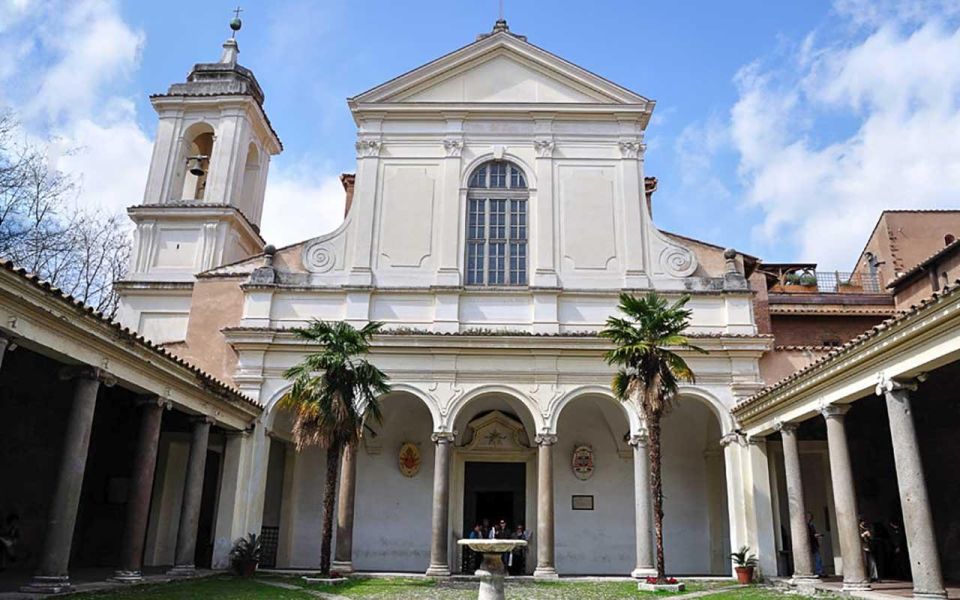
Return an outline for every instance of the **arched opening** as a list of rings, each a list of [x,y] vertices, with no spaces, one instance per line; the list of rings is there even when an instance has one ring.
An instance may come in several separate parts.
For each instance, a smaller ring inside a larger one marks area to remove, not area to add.
[[[256,201],[260,185],[260,177],[261,163],[260,154],[255,144],[251,142],[248,147],[244,170],[241,194],[240,210],[250,219],[256,219],[259,215],[255,214]]]
[[[183,145],[177,172],[182,183],[181,199],[188,200],[203,200],[205,194],[214,143],[214,132],[212,127],[205,123],[199,123],[188,128],[183,139]]]
[[[562,574],[629,574],[636,564],[636,558],[633,450],[629,444],[630,426],[626,411],[619,402],[607,395],[588,393],[574,398],[562,407],[557,422],[557,442],[554,448],[555,522],[556,569]],[[586,464],[588,456],[592,468],[574,470],[573,463]]]
[[[358,570],[367,570],[423,573],[429,566],[434,468],[433,419],[425,401],[411,393],[400,391],[391,393],[381,398],[383,423],[371,423],[357,452],[357,478],[356,482],[353,541],[353,567]]]
[[[662,459],[664,506],[664,538],[665,560],[671,573],[693,575],[729,575],[730,532],[724,452],[720,442],[722,434],[721,424],[717,414],[705,401],[695,396],[681,394],[672,410],[664,417],[662,427]]]
[[[450,495],[452,522],[451,538],[468,537],[474,526],[480,524],[484,535],[489,535],[489,529],[504,522],[506,536],[515,536],[521,524],[528,533],[536,531],[536,472],[535,419],[523,401],[507,392],[490,391],[469,399],[454,415],[453,429],[459,432],[453,451],[451,491]],[[476,567],[476,557],[452,544],[449,550],[452,570],[471,574]],[[535,566],[535,546],[523,553],[511,557],[507,566],[513,574],[531,574]]]
[[[528,212],[527,208],[529,194],[524,173],[515,163],[502,160],[492,160],[482,164],[475,169],[468,180],[466,234],[466,285],[487,286],[526,285],[528,280],[527,265]]]

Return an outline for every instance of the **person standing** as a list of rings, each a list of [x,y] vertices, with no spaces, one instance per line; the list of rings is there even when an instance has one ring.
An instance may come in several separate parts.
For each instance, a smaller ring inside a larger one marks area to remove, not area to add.
[[[875,555],[873,541],[873,532],[865,520],[861,515],[858,525],[860,535],[862,552],[863,552],[868,575],[870,582],[879,582],[879,577]]]
[[[891,556],[889,562],[892,577],[898,580],[905,581],[911,577],[910,573],[908,549],[906,543],[904,530],[900,521],[894,518],[889,520],[888,525],[889,547]]]
[[[819,577],[824,577],[824,572],[822,558],[820,551],[820,540],[823,536],[817,530],[814,523],[813,512],[806,512],[807,522],[807,527],[811,553],[813,558],[814,566],[814,574]]]
[[[527,551],[527,546],[522,546],[513,550],[511,558],[511,574],[516,575],[523,575],[525,572],[525,567]],[[524,524],[518,524],[513,536],[517,540],[523,540],[529,542],[530,534],[525,529]]]

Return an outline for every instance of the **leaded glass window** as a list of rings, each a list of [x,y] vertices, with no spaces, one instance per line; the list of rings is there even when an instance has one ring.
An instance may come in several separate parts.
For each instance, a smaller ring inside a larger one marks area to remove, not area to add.
[[[475,169],[468,181],[467,208],[466,263],[466,284],[474,286],[527,286],[527,211],[528,189],[523,171],[512,162],[495,160],[483,164]]]

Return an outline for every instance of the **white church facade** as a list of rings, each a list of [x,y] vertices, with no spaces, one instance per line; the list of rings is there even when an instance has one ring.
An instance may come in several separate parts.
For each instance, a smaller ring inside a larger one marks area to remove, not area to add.
[[[120,322],[228,382],[262,406],[264,412],[235,443],[238,454],[221,469],[213,564],[224,564],[231,540],[247,532],[269,531],[277,568],[312,568],[319,562],[323,450],[294,451],[289,417],[275,406],[289,385],[281,374],[309,350],[289,330],[312,319],[386,323],[370,358],[389,374],[394,391],[382,400],[384,419],[344,461],[336,545],[339,570],[451,573],[463,570],[457,540],[484,518],[525,525],[533,534],[527,572],[539,575],[650,573],[653,563],[644,427],[635,410],[616,401],[608,390],[612,371],[601,358],[606,345],[596,335],[616,309],[620,291],[691,295],[691,338],[709,354],[688,356],[697,383],[682,386],[678,407],[664,422],[666,558],[672,574],[730,574],[729,549],[749,544],[760,555],[765,571],[776,572],[769,494],[757,501],[757,491],[769,490],[766,449],[737,435],[730,409],[762,387],[758,362],[772,341],[758,333],[742,255],[657,230],[650,215],[644,137],[655,102],[542,50],[500,23],[475,42],[347,100],[357,127],[357,166],[345,219],[338,229],[281,249],[266,245],[259,232],[269,159],[283,148],[263,109],[263,94],[251,72],[237,65],[237,42],[228,40],[220,63],[197,65],[187,81],[152,99],[160,120],[144,202],[129,210],[137,229],[130,273],[121,286]],[[162,442],[154,490],[156,523],[176,520],[190,440]],[[150,524],[148,561],[172,564],[176,535]],[[593,466],[574,472],[575,450]],[[409,464],[400,469],[401,447]]]

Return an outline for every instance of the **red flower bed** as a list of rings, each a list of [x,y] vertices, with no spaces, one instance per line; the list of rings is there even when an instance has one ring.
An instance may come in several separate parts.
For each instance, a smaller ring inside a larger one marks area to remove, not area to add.
[[[678,579],[671,577],[667,577],[664,582],[658,582],[657,577],[646,577],[646,583],[652,585],[662,583],[673,585],[678,583]]]

